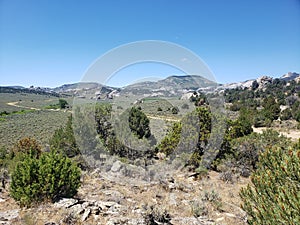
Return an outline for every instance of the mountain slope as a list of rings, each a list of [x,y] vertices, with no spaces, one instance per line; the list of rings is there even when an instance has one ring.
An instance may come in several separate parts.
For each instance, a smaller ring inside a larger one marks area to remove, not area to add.
[[[178,96],[186,92],[191,91],[196,91],[200,87],[217,86],[216,83],[205,78],[197,75],[186,75],[184,76],[171,76],[156,82],[149,81],[136,83],[131,85],[129,85],[123,88],[122,92],[128,94],[142,95],[161,96]]]

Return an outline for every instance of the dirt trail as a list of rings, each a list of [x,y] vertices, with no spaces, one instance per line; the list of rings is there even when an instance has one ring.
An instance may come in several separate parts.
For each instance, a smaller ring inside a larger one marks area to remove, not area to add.
[[[35,110],[40,110],[42,109],[31,107],[25,106],[21,106],[17,104],[20,102],[8,102],[7,105],[14,106],[14,107],[23,108]]]
[[[172,118],[173,117],[159,116],[147,115],[147,117],[151,119],[162,120],[176,122],[180,121],[180,119]]]
[[[290,130],[287,132],[272,128],[281,134],[282,135],[292,139],[293,141],[297,141],[300,137],[300,131],[298,130]],[[268,128],[265,127],[262,127],[258,128],[252,127],[254,132],[259,133],[261,133]]]

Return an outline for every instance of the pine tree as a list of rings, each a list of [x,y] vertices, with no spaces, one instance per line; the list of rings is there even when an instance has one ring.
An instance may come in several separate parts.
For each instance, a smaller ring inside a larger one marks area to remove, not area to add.
[[[137,135],[140,139],[144,137],[148,139],[151,135],[151,133],[149,125],[150,122],[146,115],[143,113],[141,109],[134,107],[132,107],[129,113],[129,117],[128,122],[129,122],[129,126],[132,132]]]
[[[22,206],[31,206],[39,202],[50,200],[50,201],[54,201],[61,197],[73,197],[76,193],[80,185],[80,169],[68,158],[55,150],[51,150],[51,152],[41,154],[40,158],[36,158],[32,151],[28,154],[24,154],[23,160],[18,162],[11,176],[10,195]]]
[[[266,224],[270,225],[277,224],[289,224],[293,225],[300,224],[300,148],[290,148],[287,150],[276,146],[268,149],[263,153],[260,156],[257,169],[251,177],[253,185],[249,185],[241,190],[240,195],[244,203],[242,206],[249,216],[248,220],[248,224],[254,225],[255,224]]]

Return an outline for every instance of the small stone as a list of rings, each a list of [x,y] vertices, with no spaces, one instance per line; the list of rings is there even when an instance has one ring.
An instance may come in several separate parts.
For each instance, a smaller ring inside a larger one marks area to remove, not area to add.
[[[71,207],[70,208],[71,213],[76,216],[77,215],[81,214],[84,210],[85,209],[81,206],[83,205],[77,204]]]
[[[97,204],[97,206],[101,207],[102,209],[107,208],[109,208],[116,204],[118,203],[112,202],[108,202],[110,201],[104,202],[105,201],[101,202],[103,201],[98,201]]]
[[[122,167],[122,163],[119,161],[115,161],[117,162],[114,162],[111,168],[112,173],[113,172],[117,172],[120,171],[121,167]]]
[[[100,208],[96,206],[92,206],[91,209],[91,213],[95,215],[98,215],[100,211]]]
[[[224,217],[219,217],[221,218],[217,218],[216,221],[218,222],[224,220]]]
[[[226,216],[231,217],[237,217],[233,214],[229,213],[225,213]]]
[[[82,205],[83,208],[87,208],[90,204],[89,202],[84,202]]]
[[[69,198],[64,198],[54,204],[55,207],[62,208],[62,207],[65,208],[69,208],[79,202],[78,201],[77,199]]]
[[[91,212],[91,210],[92,209],[89,208],[85,209],[85,210],[82,216],[81,221],[83,222],[87,219]]]
[[[0,221],[9,221],[14,219],[18,217],[19,215],[19,210],[17,209],[13,210],[3,211],[0,212]]]

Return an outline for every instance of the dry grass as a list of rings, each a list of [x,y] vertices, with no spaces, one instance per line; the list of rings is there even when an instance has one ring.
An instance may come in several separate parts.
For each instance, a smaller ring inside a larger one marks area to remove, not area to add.
[[[95,175],[87,174],[84,175],[84,183],[80,189],[77,197],[84,200],[101,201],[114,201],[122,206],[121,210],[116,215],[112,215],[101,212],[96,221],[92,215],[83,224],[105,224],[112,218],[120,218],[135,219],[143,214],[140,214],[151,206],[155,206],[161,212],[165,211],[169,213],[174,220],[172,224],[184,224],[178,221],[188,218],[192,218],[197,215],[215,222],[215,224],[237,224],[244,225],[245,214],[240,207],[241,201],[238,194],[240,189],[249,183],[249,179],[241,178],[233,184],[224,182],[220,180],[220,174],[212,171],[207,176],[201,180],[196,180],[187,177],[187,174],[181,173],[174,177],[174,186],[171,187],[163,183],[157,182],[145,182],[138,185],[130,185],[108,180],[99,174]],[[54,222],[63,224],[64,219],[70,215],[67,209],[56,208],[50,203],[46,203],[35,208],[20,210],[20,218],[13,224],[30,224],[43,225],[47,222]],[[6,201],[0,203],[0,211],[5,210],[18,208],[15,202],[6,195]],[[215,192],[218,197],[211,199],[206,197]],[[81,224],[80,219],[72,222],[75,224]]]

